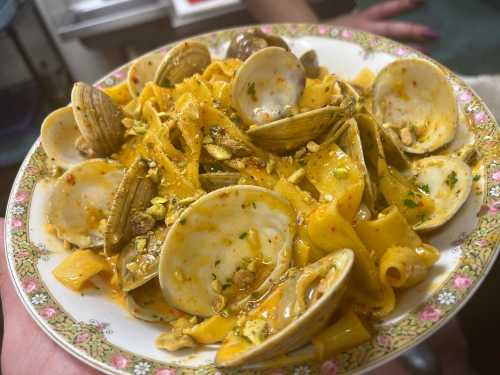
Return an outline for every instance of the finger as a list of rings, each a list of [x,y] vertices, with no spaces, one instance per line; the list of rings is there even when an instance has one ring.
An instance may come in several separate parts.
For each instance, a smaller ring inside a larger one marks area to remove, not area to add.
[[[409,22],[389,21],[384,21],[380,22],[372,22],[367,27],[371,32],[391,38],[398,40],[423,41],[439,38],[439,33],[426,26]]]
[[[400,14],[407,11],[412,10],[423,4],[424,0],[390,0],[371,6],[361,13],[368,19],[377,20],[389,18]]]
[[[4,219],[0,217],[0,294],[4,295],[3,294],[4,285],[9,283],[8,282],[8,278],[9,279],[6,261],[6,249],[4,249]]]

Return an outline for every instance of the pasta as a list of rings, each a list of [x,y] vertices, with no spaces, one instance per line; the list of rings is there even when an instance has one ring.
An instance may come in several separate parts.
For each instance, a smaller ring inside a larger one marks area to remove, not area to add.
[[[431,180],[421,181],[424,171],[413,172],[408,155],[423,142],[425,130],[408,127],[406,123],[381,123],[389,107],[379,81],[385,77],[364,69],[352,83],[342,79],[323,67],[308,69],[276,39],[264,39],[269,47],[255,52],[245,62],[234,56],[214,61],[202,43],[185,41],[157,61],[156,74],[142,59],[134,63],[128,81],[100,91],[80,83],[74,87],[72,110],[104,114],[89,130],[104,137],[88,140],[83,132],[74,146],[86,159],[78,162],[78,179],[71,167],[59,178],[47,217],[58,236],[72,246],[72,253],[52,272],[59,281],[73,290],[82,290],[97,274],[104,274],[114,292],[122,296],[129,313],[142,320],[169,323],[169,328],[157,338],[156,346],[169,351],[222,342],[215,360],[219,365],[233,365],[269,359],[312,341],[315,358],[323,359],[371,339],[370,321],[388,316],[398,302],[394,289],[411,288],[426,278],[439,257],[439,251],[421,240],[417,227],[431,219],[440,224],[435,208],[439,199]],[[68,196],[88,198],[64,217],[78,217],[81,224],[74,234],[56,213],[68,206]],[[438,189],[455,189],[460,173],[438,182]],[[98,106],[106,101],[85,101],[104,95],[113,101],[104,108]],[[94,142],[123,138],[119,147]],[[57,166],[58,150],[48,150]],[[316,72],[314,76],[305,77],[306,72]],[[103,164],[96,173],[95,163]]]

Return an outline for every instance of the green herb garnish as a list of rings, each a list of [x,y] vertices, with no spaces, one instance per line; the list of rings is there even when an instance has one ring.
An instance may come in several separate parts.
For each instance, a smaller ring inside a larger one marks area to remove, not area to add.
[[[457,182],[458,182],[457,175],[455,171],[452,171],[447,177],[445,183],[451,188],[449,189],[453,189]]]
[[[474,175],[473,180],[473,181],[477,181],[482,177],[478,174],[475,174],[477,175]]]
[[[404,205],[410,208],[414,208],[417,207],[417,203],[413,200],[409,199],[404,199],[403,201]]]
[[[430,188],[428,184],[421,184],[423,185],[418,185],[418,187],[422,192],[426,193],[430,193]]]
[[[184,218],[179,221],[181,225],[183,225],[188,221],[186,220],[188,219]]]
[[[248,234],[247,232],[242,232],[244,233],[241,233],[239,237],[240,239],[244,239]]]
[[[307,164],[306,163],[304,159],[300,159],[299,158],[298,163],[301,167],[303,167]]]
[[[174,86],[171,81],[167,78],[165,78],[162,82],[161,86],[167,88],[173,88]]]

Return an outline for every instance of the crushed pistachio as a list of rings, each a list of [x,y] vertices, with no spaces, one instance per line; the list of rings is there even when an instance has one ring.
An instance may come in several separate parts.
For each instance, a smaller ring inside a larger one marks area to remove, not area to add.
[[[320,145],[313,141],[309,141],[306,146],[307,150],[312,153],[319,151],[320,147]]]
[[[134,241],[135,248],[138,253],[141,253],[145,252],[147,244],[147,238],[143,236],[137,236]]]
[[[300,168],[298,169],[288,177],[287,181],[291,183],[296,184],[305,176],[305,172],[304,168]]]
[[[214,144],[207,144],[203,146],[210,156],[217,160],[226,160],[231,159],[232,155],[230,151],[224,147]]]
[[[334,168],[333,173],[336,178],[343,179],[348,177],[349,172],[347,168],[343,167],[336,167],[338,168]]]

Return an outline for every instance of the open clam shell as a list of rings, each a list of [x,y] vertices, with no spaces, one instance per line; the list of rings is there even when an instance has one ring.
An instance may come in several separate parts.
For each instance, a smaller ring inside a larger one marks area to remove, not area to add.
[[[295,232],[296,215],[289,203],[282,196],[268,189],[246,185],[237,185],[213,191],[199,199],[183,212],[171,228],[165,240],[161,254],[159,273],[159,279],[166,301],[177,309],[197,316],[212,316],[226,307],[237,303],[251,293],[262,294],[270,288],[288,268],[291,257],[291,247]],[[247,292],[241,295],[241,289]]]
[[[297,105],[305,86],[305,74],[303,66],[294,54],[280,47],[268,47],[258,51],[245,61],[238,71],[233,81],[232,99],[234,107],[247,125],[256,124],[265,124],[283,118],[292,107]]]
[[[117,264],[117,267],[120,278],[121,287],[124,292],[129,292],[143,285],[158,275],[158,268],[159,256],[162,244],[166,236],[168,229],[161,226],[149,232],[144,236],[136,237],[126,245],[124,249],[120,252]]]
[[[107,256],[110,256],[117,251],[120,246],[129,241],[133,234],[131,215],[142,211],[146,209],[155,192],[154,184],[146,175],[148,169],[145,162],[141,160],[136,160],[126,172],[114,196],[104,234],[104,251]]]
[[[414,225],[414,229],[420,231],[426,231],[434,229],[442,225],[451,219],[465,202],[470,193],[472,185],[472,175],[470,167],[463,161],[459,158],[446,156],[432,156],[415,161],[412,167],[412,172],[416,180],[418,186],[427,190],[434,203],[434,209],[430,216],[421,222]]]
[[[99,157],[108,156],[115,152],[119,149],[123,142],[125,130],[121,122],[123,115],[121,108],[114,103],[108,95],[92,86],[81,82],[78,82],[74,84],[71,94],[71,99],[73,112],[76,123],[88,147]]]
[[[77,140],[82,137],[73,115],[72,108],[68,106],[56,110],[47,116],[43,122],[41,129],[41,140],[43,148],[50,160],[63,169],[67,169],[87,159],[75,146]]]
[[[370,174],[367,167],[363,150],[362,142],[358,125],[354,118],[350,124],[350,125],[338,139],[337,142],[340,147],[347,153],[356,164],[361,172],[364,174],[365,184],[363,195],[366,203],[371,212],[374,212],[375,208],[376,196],[377,196],[375,183],[372,182]]]
[[[153,81],[157,70],[160,63],[163,58],[163,54],[158,53],[154,53],[143,56],[135,60],[130,67],[128,71],[127,78],[127,83],[130,94],[133,98],[138,97],[144,88],[145,84],[148,82]]]
[[[123,176],[124,171],[119,163],[107,161],[103,159],[90,159],[73,167],[60,176],[54,186],[48,208],[47,215],[50,224],[54,226],[58,237],[71,243],[81,248],[101,246],[103,242],[102,224],[108,216],[113,196]]]
[[[455,137],[458,119],[458,111],[453,89],[444,71],[435,64],[423,59],[414,58],[397,60],[388,65],[378,73],[373,86],[373,104],[374,114],[381,123],[398,136],[402,148],[408,153],[419,154],[431,152],[451,142]]]
[[[250,128],[247,133],[258,145],[272,152],[280,154],[293,150],[305,144],[309,141],[316,138],[332,126],[343,112],[339,107],[329,106],[299,114],[294,116],[275,121],[271,123]],[[338,126],[342,124],[337,122]]]
[[[142,320],[152,322],[168,322],[173,320],[182,315],[182,313],[168,305],[164,300],[157,277],[152,279],[143,285],[131,291],[126,294],[126,306],[131,315]]]
[[[211,61],[210,53],[207,47],[202,43],[195,41],[186,41],[179,44],[168,52],[159,64],[154,77],[154,82],[160,86],[169,87],[181,82],[185,79],[197,73],[201,73],[209,65]]]
[[[327,325],[332,315],[338,306],[344,291],[348,277],[354,261],[354,252],[349,249],[342,249],[334,252],[307,266],[303,269],[292,274],[281,283],[253,310],[249,312],[244,326],[240,328],[240,335],[230,335],[223,343],[216,356],[216,363],[220,366],[234,366],[266,360],[291,351],[304,345]],[[269,337],[260,337],[249,328],[259,327],[271,334]]]

